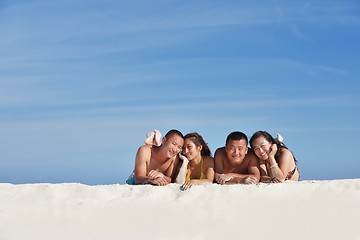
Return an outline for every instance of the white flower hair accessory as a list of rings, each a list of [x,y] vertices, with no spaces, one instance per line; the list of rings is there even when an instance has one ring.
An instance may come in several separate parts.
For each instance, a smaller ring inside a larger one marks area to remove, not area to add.
[[[278,133],[277,132],[277,136],[275,140],[281,145],[283,145],[283,138],[284,140],[283,136]]]

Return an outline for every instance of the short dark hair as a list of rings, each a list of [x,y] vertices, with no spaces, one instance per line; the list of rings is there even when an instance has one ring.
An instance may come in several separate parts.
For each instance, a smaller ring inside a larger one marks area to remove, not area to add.
[[[235,131],[231,133],[227,136],[226,141],[226,145],[228,145],[229,141],[236,140],[240,140],[244,139],[246,142],[246,144],[248,144],[248,140],[247,136],[243,132]]]
[[[177,135],[181,137],[182,138],[184,138],[183,134],[178,130],[174,129],[171,129],[171,130],[167,132],[165,136],[166,138],[167,139],[173,136],[173,135]]]

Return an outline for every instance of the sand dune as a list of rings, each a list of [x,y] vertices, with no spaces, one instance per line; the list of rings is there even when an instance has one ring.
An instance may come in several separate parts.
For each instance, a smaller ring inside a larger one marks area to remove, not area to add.
[[[237,185],[228,186],[212,185],[195,186],[186,191],[179,191],[179,185],[173,184],[165,187],[116,185],[104,185],[92,186],[68,183],[60,184],[26,184],[22,185],[0,184],[0,240],[26,239],[37,240],[60,239],[64,240],[119,239],[279,239],[337,239],[341,240],[354,239],[360,240],[360,179],[347,180],[287,182],[282,184]]]

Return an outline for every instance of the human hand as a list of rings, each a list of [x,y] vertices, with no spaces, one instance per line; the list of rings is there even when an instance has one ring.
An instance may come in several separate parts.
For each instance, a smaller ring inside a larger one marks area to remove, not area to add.
[[[280,183],[284,182],[284,180],[274,177],[275,178],[271,179],[271,183]]]
[[[148,175],[148,179],[153,180],[157,178],[164,178],[164,174],[161,174],[163,173],[156,171],[158,170],[151,170]]]
[[[192,187],[193,184],[191,180],[183,184],[180,188],[183,192],[184,191]]]
[[[243,179],[242,183],[245,184],[255,184],[259,181],[253,176],[248,176],[244,178]]]
[[[223,184],[222,185],[226,183],[226,182],[231,180],[232,178],[230,175],[226,174],[220,174],[216,177],[215,181],[219,184]]]
[[[159,178],[149,180],[150,183],[154,185],[160,186],[164,186],[168,184],[169,184],[164,177],[157,177]]]
[[[271,149],[270,147],[270,151],[268,155],[268,161],[271,157],[274,158],[276,153],[278,149],[276,144],[272,144]]]

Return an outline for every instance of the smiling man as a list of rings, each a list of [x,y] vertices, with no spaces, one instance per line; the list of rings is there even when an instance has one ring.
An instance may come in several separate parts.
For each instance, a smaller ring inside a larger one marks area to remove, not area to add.
[[[174,165],[179,159],[178,155],[182,149],[184,142],[183,135],[180,131],[173,129],[168,132],[162,139],[162,142],[160,146],[149,145],[149,144],[141,146],[138,150],[136,155],[134,171],[133,173],[126,182],[129,184],[150,184],[160,186],[164,186],[170,183],[174,168]]]
[[[245,184],[254,184],[259,182],[260,176],[260,171],[258,166],[258,162],[257,158],[251,149],[248,148],[248,138],[244,133],[236,131],[229,134],[227,138],[225,147],[218,148],[215,153],[214,160],[215,158],[215,181],[220,184],[234,184],[238,183]]]

